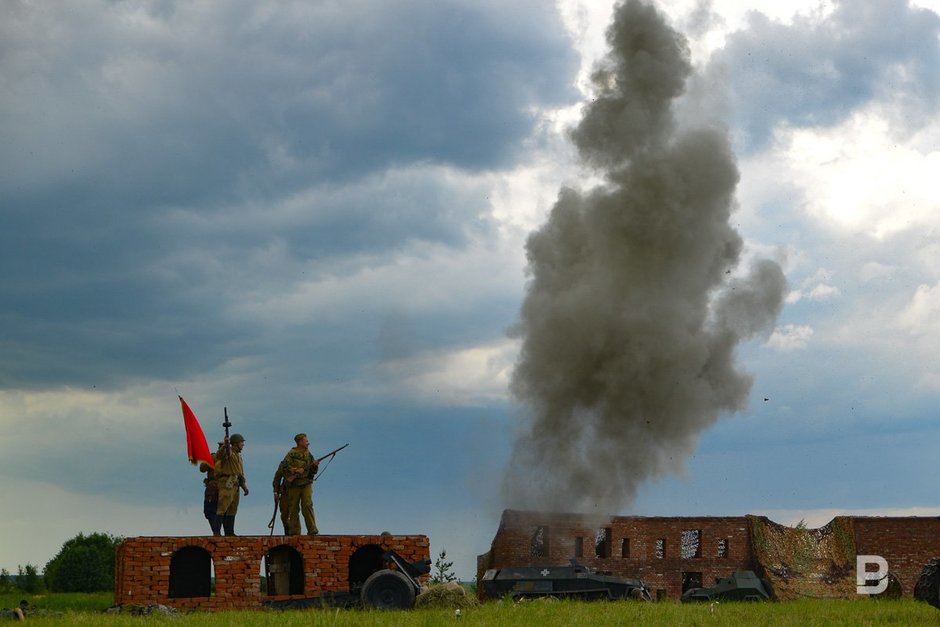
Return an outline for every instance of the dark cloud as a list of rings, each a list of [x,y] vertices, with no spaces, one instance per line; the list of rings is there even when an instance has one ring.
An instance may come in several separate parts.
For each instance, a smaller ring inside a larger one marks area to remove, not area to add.
[[[302,3],[278,5],[277,10],[246,2],[178,6],[162,15],[143,16],[123,4],[33,12],[25,9],[3,28],[12,41],[3,72],[11,88],[4,107],[6,134],[19,143],[19,159],[4,155],[6,178],[10,183],[41,180],[44,188],[95,175],[94,188],[130,194],[134,189],[157,204],[266,191],[319,178],[351,178],[390,164],[429,160],[469,168],[487,168],[507,163],[532,126],[528,107],[572,98],[569,77],[576,68],[557,15],[532,2],[521,8],[414,0],[404,3],[345,2],[340,10]],[[516,19],[527,6],[526,22]]]
[[[535,1],[514,4],[414,1],[400,3],[161,3],[85,2],[54,6],[6,3],[0,25],[0,208],[0,324],[0,388],[70,383],[108,385],[132,378],[186,376],[240,354],[254,355],[274,350],[260,334],[261,321],[235,317],[232,309],[290,288],[310,271],[341,277],[336,259],[357,259],[367,267],[417,241],[459,248],[489,227],[478,218],[488,205],[483,190],[465,176],[512,164],[535,127],[533,109],[571,101],[576,60],[554,8]],[[334,340],[315,335],[304,341],[316,346]]]
[[[796,17],[792,24],[782,24],[756,12],[751,13],[746,28],[731,35],[725,49],[713,60],[730,79],[736,124],[744,133],[745,146],[753,150],[764,146],[776,124],[783,122],[798,126],[825,126],[835,124],[857,108],[875,99],[893,106],[914,107],[906,124],[918,125],[925,104],[932,108],[936,105],[940,86],[940,48],[938,44],[940,17],[928,10],[911,6],[908,0],[885,0],[877,2],[838,2],[833,12],[821,21],[808,17]]]

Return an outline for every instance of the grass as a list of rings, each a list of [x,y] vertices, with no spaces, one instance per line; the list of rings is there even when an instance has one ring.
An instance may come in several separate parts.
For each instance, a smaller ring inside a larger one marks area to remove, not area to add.
[[[571,625],[713,626],[717,627],[762,625],[781,626],[937,625],[940,621],[940,612],[929,605],[912,600],[890,601],[859,600],[855,601],[810,600],[780,603],[723,603],[713,606],[705,604],[619,602],[535,601],[515,604],[506,602],[487,603],[477,608],[463,609],[458,620],[452,609],[432,609],[401,612],[385,612],[344,609],[317,609],[298,611],[277,611],[269,610],[209,613],[199,612],[166,616],[153,615],[145,617],[103,614],[101,610],[111,605],[111,593],[26,595],[16,593],[0,595],[0,607],[14,607],[22,597],[41,610],[65,613],[59,617],[44,616],[38,613],[28,618],[29,624],[42,625],[132,626],[137,627],[156,625],[223,627],[246,625],[268,627],[319,626],[356,627],[424,627],[448,625],[488,626]]]
[[[21,591],[0,593],[0,608],[12,608],[18,605],[21,600],[26,600],[31,606],[54,612],[97,612],[113,605],[113,596],[112,592],[86,593],[54,593],[28,594]]]

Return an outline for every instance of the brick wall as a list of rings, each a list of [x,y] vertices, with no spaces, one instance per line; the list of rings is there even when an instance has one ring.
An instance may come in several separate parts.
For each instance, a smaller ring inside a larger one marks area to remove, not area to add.
[[[478,580],[486,569],[510,566],[562,565],[573,559],[592,568],[619,576],[643,579],[655,594],[677,599],[682,593],[683,574],[696,574],[706,586],[740,569],[753,569],[746,517],[618,517],[606,518],[569,514],[525,512],[508,510],[504,513],[490,552],[478,560]],[[543,557],[533,555],[533,535],[539,527],[547,528],[547,554]],[[697,538],[697,542],[686,540],[686,552],[690,551],[697,543],[698,557],[682,556],[683,532]],[[597,556],[596,545],[599,530],[603,530],[600,535],[609,537],[609,549],[602,551],[603,556]],[[577,538],[581,538],[581,555],[577,557]],[[661,553],[656,552],[659,540],[664,540]],[[628,553],[624,557],[625,539]]]
[[[378,547],[383,551],[392,550],[411,562],[430,558],[429,539],[423,535],[327,536],[139,537],[125,539],[117,548],[116,561],[115,604],[140,604],[159,603],[178,608],[227,609],[261,607],[263,601],[318,597],[322,594],[348,592],[350,559],[357,550]],[[208,597],[170,597],[171,560],[177,552],[187,547],[198,547],[208,552],[214,569],[215,593]],[[271,596],[261,591],[261,571],[265,553],[285,544],[298,552],[303,561],[303,594]]]
[[[677,599],[681,596],[684,580],[692,573],[700,575],[702,586],[713,585],[718,578],[731,575],[735,570],[754,570],[761,574],[761,565],[756,562],[747,517],[640,517],[628,516],[602,517],[574,514],[528,512],[505,510],[489,552],[478,558],[477,576],[479,581],[486,569],[514,566],[563,565],[574,559],[587,566],[619,576],[642,579],[660,597]],[[900,581],[903,595],[910,597],[922,567],[931,558],[940,556],[940,518],[879,518],[853,517],[857,553],[881,555],[888,561],[890,572]],[[599,529],[609,534],[609,550],[602,556],[596,556],[595,543]],[[698,555],[689,555],[689,537],[697,538]],[[540,528],[544,529],[541,544],[532,540]],[[621,555],[625,538],[629,546],[628,556]],[[534,546],[541,546],[543,555],[533,555]],[[686,556],[681,552],[684,534],[687,547]],[[578,538],[581,538],[581,553],[578,557]],[[659,541],[665,541],[662,550],[658,551]]]
[[[911,597],[921,571],[926,562],[935,557],[940,557],[940,518],[932,517],[853,517],[855,535],[856,549],[857,555],[879,555],[885,558],[888,563],[890,573],[897,578],[904,596]]]

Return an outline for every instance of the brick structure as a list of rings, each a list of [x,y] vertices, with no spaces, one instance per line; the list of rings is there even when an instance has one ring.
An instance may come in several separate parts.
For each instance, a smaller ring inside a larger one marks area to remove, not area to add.
[[[903,596],[911,597],[921,571],[929,560],[940,556],[940,518],[934,517],[853,517],[857,555],[880,555],[887,560],[890,574],[898,580]]]
[[[487,569],[514,566],[565,565],[572,559],[597,570],[620,576],[644,579],[656,598],[678,599],[686,588],[713,585],[718,578],[731,575],[735,570],[753,570],[789,595],[855,596],[855,555],[881,555],[887,560],[891,576],[900,586],[900,593],[910,598],[922,567],[931,558],[940,556],[940,518],[902,517],[840,517],[841,525],[830,524],[819,530],[789,529],[758,516],[718,517],[647,517],[627,516],[605,517],[563,513],[546,513],[505,510],[489,552],[478,557],[477,582]],[[790,530],[800,538],[801,555],[788,554],[784,544],[768,549],[768,529]],[[839,568],[832,567],[830,544],[842,547]],[[829,528],[836,528],[844,537],[833,539]],[[825,563],[825,572],[816,572]]]
[[[315,536],[145,537],[127,538],[117,548],[116,559],[115,604],[143,604],[158,603],[177,608],[223,609],[260,608],[267,601],[338,597],[358,586],[372,573],[385,567],[381,555],[391,549],[410,562],[430,559],[429,539],[422,535],[383,535],[357,536]],[[262,570],[268,555],[268,569],[274,562],[291,564],[282,588],[289,594],[270,594],[262,590]],[[215,591],[211,590],[211,572],[214,568]]]

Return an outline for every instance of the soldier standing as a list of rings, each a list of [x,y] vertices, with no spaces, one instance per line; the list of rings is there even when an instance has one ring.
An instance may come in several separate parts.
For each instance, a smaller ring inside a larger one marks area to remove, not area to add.
[[[314,535],[318,533],[312,501],[312,484],[319,465],[317,461],[309,451],[309,441],[305,433],[299,433],[294,438],[296,446],[289,451],[278,467],[278,471],[283,477],[287,487],[286,496],[288,515],[288,524],[287,535],[299,535],[301,530],[300,523],[300,516],[302,512],[308,535]]]
[[[285,475],[280,464],[273,480],[273,487],[275,498],[277,502],[281,520],[285,535],[289,535],[289,506],[287,496],[287,487]],[[272,523],[268,526],[273,526],[273,518]]]
[[[199,463],[199,471],[208,474],[204,480],[205,489],[204,494],[204,515],[209,523],[214,536],[221,536],[221,521],[217,514],[219,491],[219,486],[214,468],[205,462]],[[215,461],[214,455],[212,460]]]
[[[241,452],[245,445],[245,438],[238,433],[224,439],[214,456],[216,460],[216,476],[219,492],[216,513],[226,536],[235,536],[234,523],[239,501],[239,488],[246,496],[250,493],[245,480]]]

